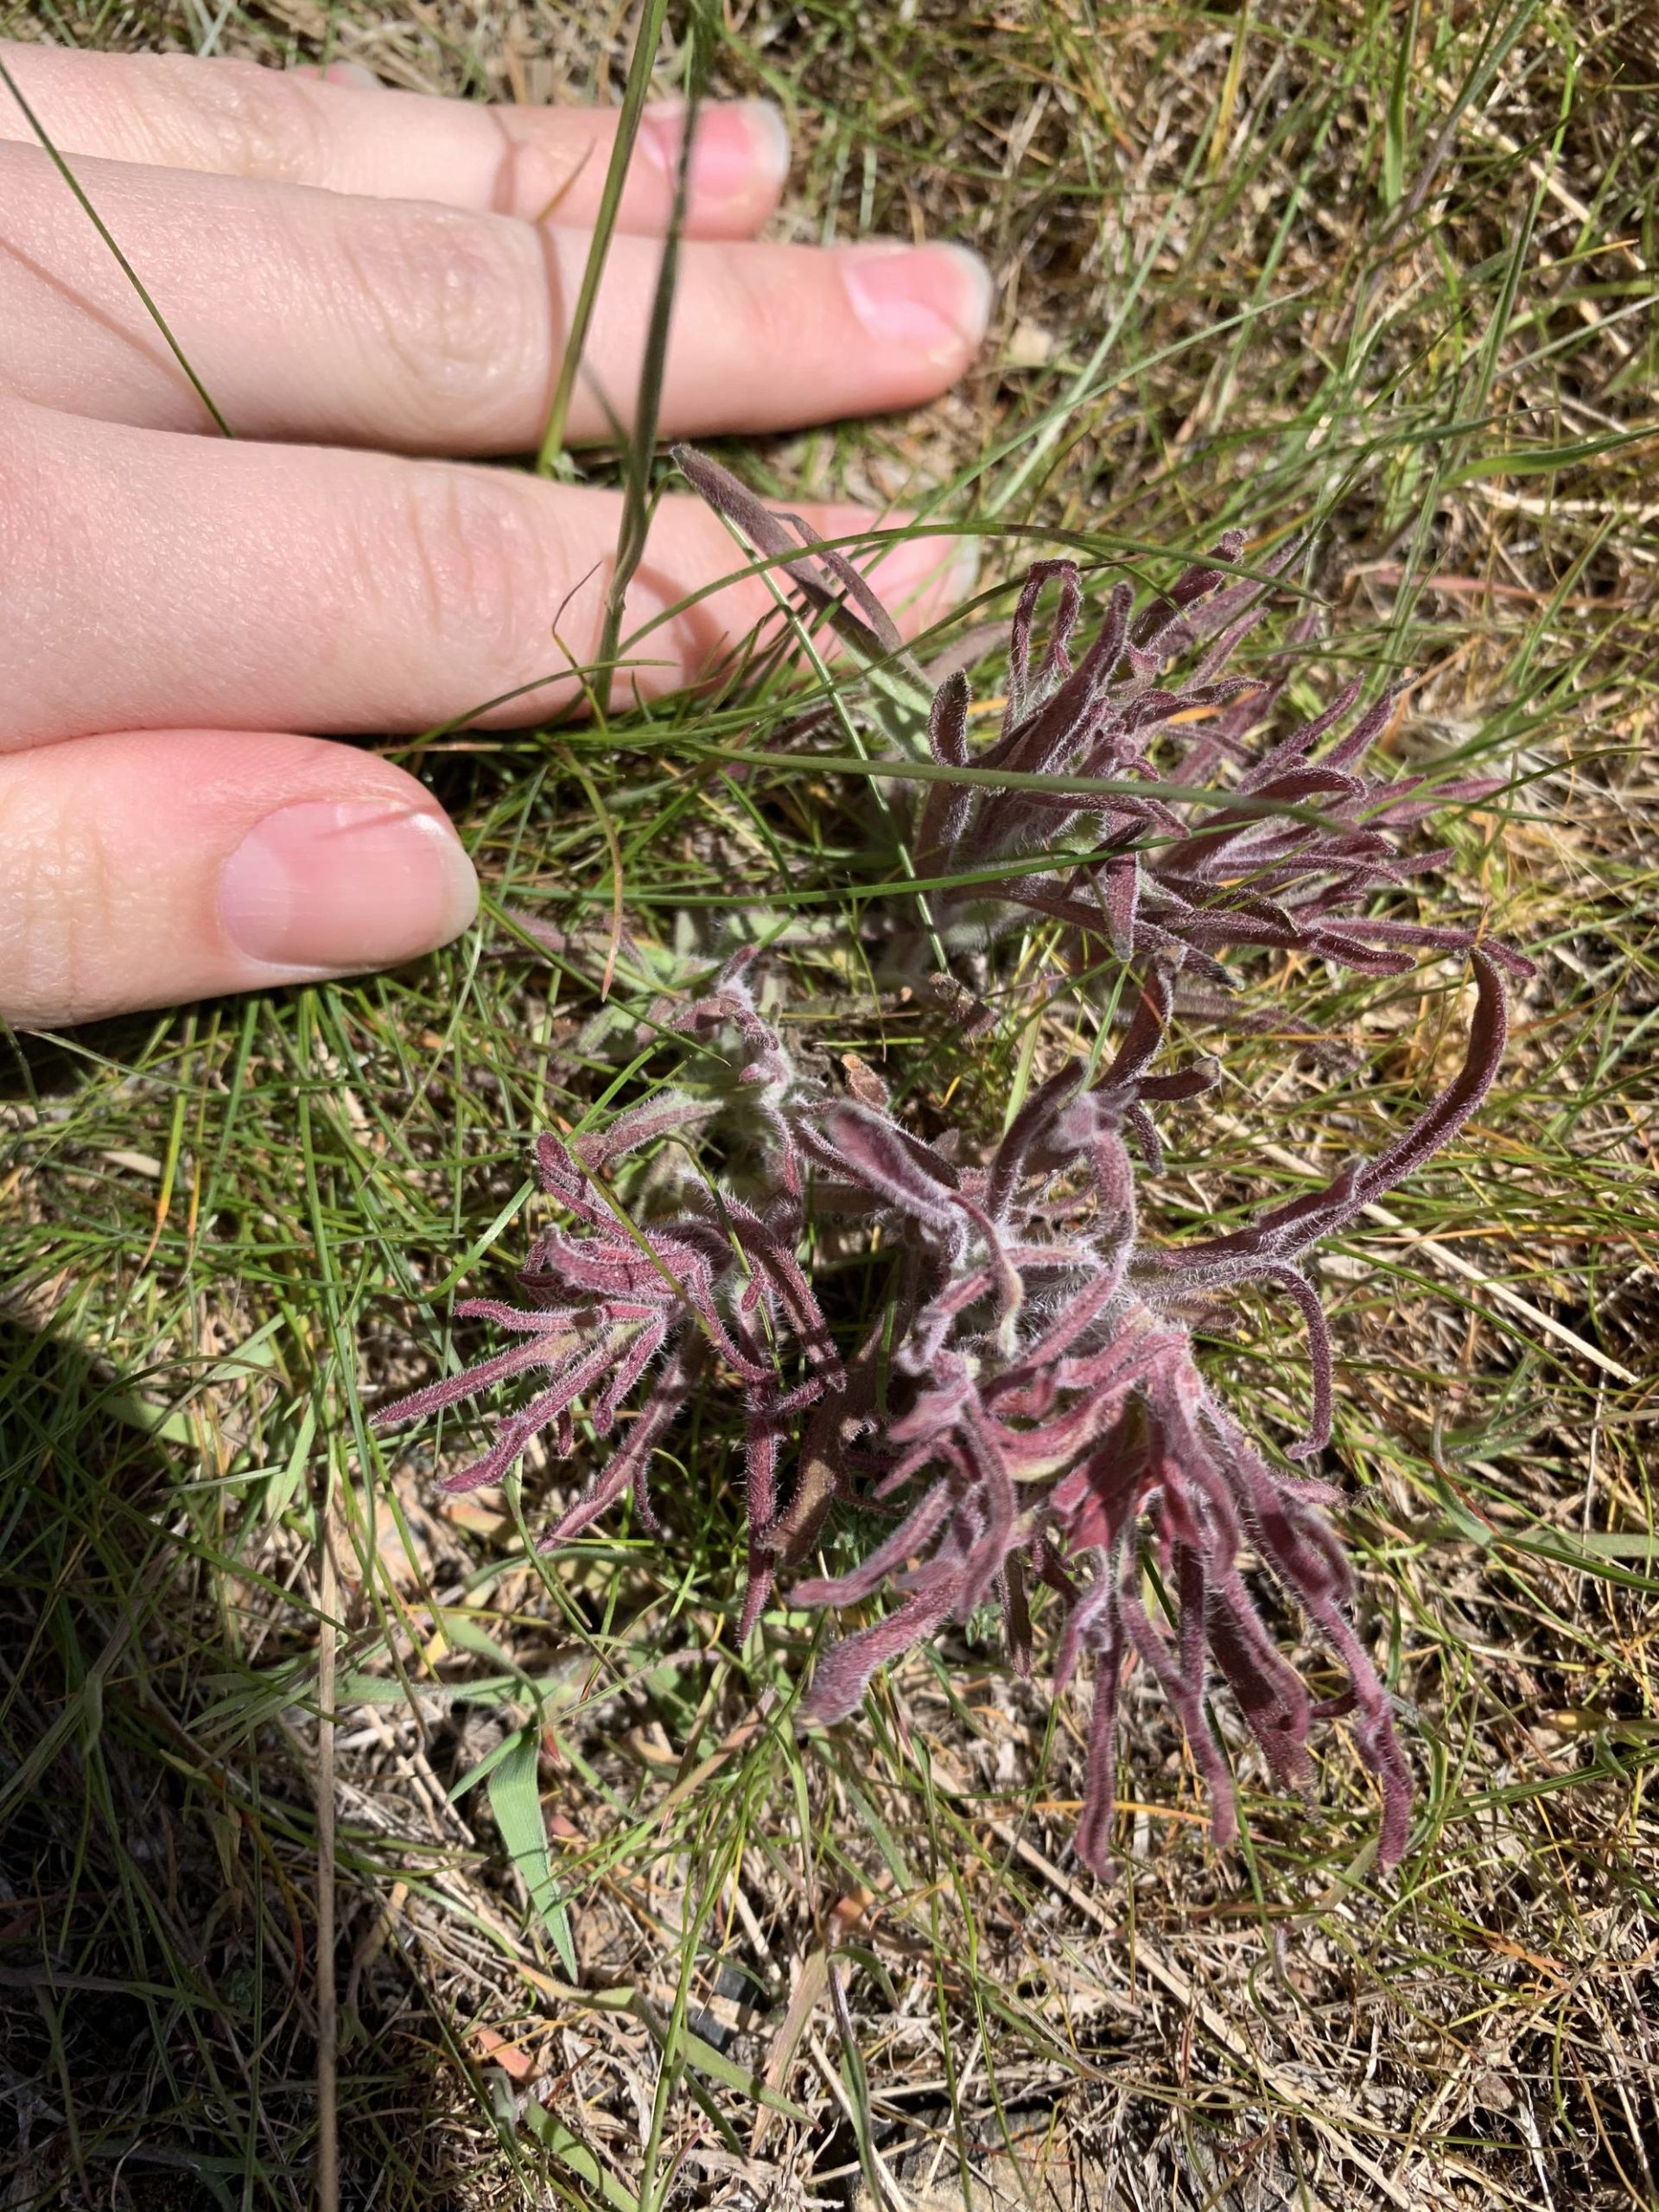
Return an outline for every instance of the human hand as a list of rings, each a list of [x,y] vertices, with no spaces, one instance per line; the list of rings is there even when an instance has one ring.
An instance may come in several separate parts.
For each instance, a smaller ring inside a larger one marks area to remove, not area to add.
[[[226,439],[18,106],[0,91],[0,1017],[27,1027],[391,964],[448,940],[475,912],[473,869],[431,795],[392,762],[308,733],[418,732],[535,683],[486,722],[538,720],[576,696],[568,671],[595,651],[620,510],[614,494],[421,456],[524,453],[539,439],[610,151],[612,113],[481,106],[373,88],[349,71],[287,75],[248,63],[3,48],[16,85],[147,289],[233,438]],[[924,402],[962,373],[986,327],[990,281],[976,258],[952,246],[815,248],[753,241],[782,188],[788,146],[773,109],[728,103],[700,118],[660,429],[664,436],[761,432]],[[572,437],[595,439],[630,411],[678,156],[677,115],[651,111],[637,146],[571,414]],[[690,498],[664,500],[628,594],[625,632],[743,565],[720,521]],[[748,577],[658,626],[615,693],[658,693],[694,677],[772,604],[764,580]],[[938,617],[960,580],[949,543],[916,538],[893,546],[874,575],[912,629]],[[871,526],[862,510],[816,505],[806,518],[829,537]]]

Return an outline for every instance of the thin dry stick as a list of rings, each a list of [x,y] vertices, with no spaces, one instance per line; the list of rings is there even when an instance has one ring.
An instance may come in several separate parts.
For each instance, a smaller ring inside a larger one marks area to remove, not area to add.
[[[1385,1205],[1374,1202],[1363,1207],[1363,1213],[1386,1229],[1407,1236],[1409,1249],[1441,1272],[1457,1275],[1492,1297],[1494,1300],[1619,1381],[1634,1385],[1639,1379],[1631,1370],[1548,1313],[1538,1308],[1457,1251],[1430,1236],[1412,1236],[1403,1218]],[[1249,1136],[1258,1155],[1317,1182],[1323,1172],[1287,1148],[1259,1141],[1243,1122],[1224,1112],[1214,1116],[1218,1127],[1235,1136]]]
[[[835,2063],[818,2033],[811,2031],[807,2038],[809,2049],[824,2085],[855,2136],[858,2125],[858,2114]],[[874,2142],[866,2144],[874,2171],[889,2198],[890,2212],[912,2212],[910,2201]]]
[[[317,1843],[318,1862],[316,1915],[317,2112],[316,2199],[318,2212],[339,2212],[339,2187],[337,2094],[338,2018],[334,1974],[334,1732],[336,1580],[326,1504],[319,1529],[319,1633],[317,1764]]]
[[[1366,2175],[1398,2212],[1414,2212],[1414,2202],[1332,2117],[1329,2098],[1324,2112],[1309,2101],[1304,2089],[1266,2060],[1262,2053],[1200,1995],[1183,1970],[1160,1956],[1141,1936],[1135,1942],[1133,1958],[1237,2064],[1252,2073],[1291,2112],[1308,2121],[1339,2156]],[[1110,1912],[1007,1823],[987,1816],[972,1802],[971,1793],[941,1773],[935,1751],[935,1770],[947,1792],[957,1800],[968,1819],[982,1822],[1004,1845],[1106,1933],[1116,1937],[1123,1934],[1122,1914]],[[1364,2114],[1344,2110],[1341,2116],[1351,2124],[1381,2133]]]

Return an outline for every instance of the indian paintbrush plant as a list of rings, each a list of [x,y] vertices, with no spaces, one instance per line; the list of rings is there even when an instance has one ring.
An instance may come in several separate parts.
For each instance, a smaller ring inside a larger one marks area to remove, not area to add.
[[[379,1409],[377,1427],[412,1421],[522,1376],[531,1388],[478,1460],[443,1481],[452,1493],[500,1481],[540,1432],[569,1454],[580,1418],[601,1446],[628,1425],[591,1484],[540,1541],[562,1546],[629,1492],[636,1522],[653,1530],[652,1456],[705,1388],[736,1394],[745,1436],[748,1557],[740,1641],[842,1500],[887,1512],[893,1525],[849,1573],[793,1581],[793,1605],[846,1611],[890,1592],[892,1609],[835,1643],[816,1668],[803,1714],[828,1726],[854,1711],[879,1668],[995,1601],[1014,1669],[1031,1670],[1035,1615],[1051,1640],[1057,1689],[1088,1659],[1095,1682],[1078,1855],[1107,1872],[1122,1683],[1137,1660],[1167,1696],[1209,1790],[1217,1843],[1237,1827],[1231,1771],[1205,1709],[1212,1681],[1224,1681],[1280,1784],[1307,1783],[1313,1721],[1344,1712],[1382,1794],[1378,1862],[1395,1864],[1407,1845],[1411,1788],[1388,1693],[1350,1618],[1353,1575],[1325,1512],[1340,1493],[1306,1471],[1331,1440],[1332,1349],[1308,1255],[1455,1136],[1493,1083],[1507,1032],[1500,968],[1526,964],[1474,932],[1372,914],[1374,898],[1446,857],[1403,858],[1389,837],[1448,796],[1466,801],[1491,789],[1366,779],[1359,765],[1395,709],[1389,696],[1351,722],[1357,686],[1276,744],[1252,743],[1286,689],[1306,625],[1261,680],[1223,672],[1266,605],[1262,579],[1234,580],[1235,537],[1137,618],[1119,585],[1091,641],[1072,659],[1083,593],[1071,563],[1040,563],[1027,576],[1011,630],[1007,709],[990,747],[971,754],[966,677],[947,670],[918,715],[920,672],[858,575],[694,454],[684,464],[707,498],[888,674],[889,735],[946,769],[976,765],[1045,785],[931,782],[910,827],[918,878],[976,877],[929,899],[928,923],[951,955],[992,946],[1014,919],[1053,923],[1086,963],[1109,954],[1128,972],[1125,1027],[1103,1073],[1068,1058],[1034,1088],[982,1161],[905,1127],[869,1069],[844,1091],[788,1051],[757,997],[753,948],[740,950],[689,1003],[656,1012],[687,1051],[681,1077],[596,1132],[537,1141],[538,1179],[567,1222],[542,1230],[520,1274],[520,1300],[470,1300],[457,1309],[505,1332],[509,1347]],[[1142,1233],[1136,1172],[1162,1164],[1154,1114],[1213,1087],[1214,1060],[1162,1065],[1177,991],[1191,974],[1231,987],[1223,956],[1258,947],[1392,974],[1423,950],[1466,953],[1478,993],[1461,1070],[1390,1145],[1236,1229],[1173,1245]],[[1313,1389],[1304,1433],[1277,1459],[1205,1378],[1191,1332],[1226,1292],[1250,1283],[1287,1300],[1307,1333]],[[887,1280],[880,1313],[858,1342],[838,1344],[801,1255],[826,1243],[880,1253]],[[1267,1584],[1294,1602],[1346,1675],[1345,1689],[1317,1701],[1274,1639],[1256,1591]],[[645,1218],[629,1218],[610,1179],[639,1154],[684,1159]],[[691,1162],[704,1137],[742,1166],[715,1178]],[[1040,592],[1052,585],[1058,607],[1040,654],[1032,642]],[[1226,770],[1230,790],[1199,803],[1190,787]],[[1149,748],[1173,730],[1179,752],[1160,767]],[[1197,655],[1179,687],[1155,679]]]
[[[862,580],[835,549],[817,548],[799,517],[774,515],[709,457],[680,447],[676,456],[700,493],[756,551],[775,562],[871,667],[874,703],[891,749],[940,769],[997,772],[1007,783],[931,781],[912,828],[912,857],[918,880],[982,876],[928,894],[932,921],[948,951],[976,950],[1034,918],[1053,918],[1127,962],[1184,950],[1186,972],[1230,991],[1236,981],[1217,956],[1247,948],[1298,952],[1375,976],[1403,973],[1421,950],[1466,951],[1478,941],[1511,973],[1528,973],[1528,963],[1473,929],[1427,925],[1366,911],[1376,893],[1445,867],[1446,849],[1406,855],[1389,836],[1445,807],[1480,802],[1502,787],[1498,779],[1375,779],[1361,772],[1367,754],[1398,711],[1401,691],[1389,689],[1345,730],[1362,686],[1346,683],[1319,714],[1268,747],[1255,745],[1318,634],[1316,614],[1294,624],[1287,647],[1259,677],[1227,674],[1228,664],[1268,613],[1274,584],[1300,550],[1294,540],[1253,576],[1236,576],[1243,534],[1227,532],[1209,561],[1189,568],[1136,618],[1129,582],[1115,586],[1092,639],[1072,658],[1084,606],[1080,571],[1071,561],[1040,561],[1029,569],[1008,634],[1005,710],[994,743],[970,758],[968,676],[947,660],[924,672]],[[1040,652],[1034,639],[1040,596],[1053,585],[1058,605]],[[1212,781],[1230,771],[1236,780],[1217,803]],[[1179,683],[1168,671],[1196,658]]]

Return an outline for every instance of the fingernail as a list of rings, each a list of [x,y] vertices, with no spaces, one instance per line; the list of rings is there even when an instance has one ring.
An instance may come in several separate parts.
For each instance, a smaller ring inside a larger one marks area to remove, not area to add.
[[[878,596],[894,612],[925,601],[942,610],[968,597],[975,588],[980,568],[979,545],[975,537],[918,537],[900,541],[885,553],[868,580]]]
[[[780,188],[787,174],[791,152],[789,135],[781,111],[771,101],[757,99],[713,105],[699,111],[690,168],[689,189],[706,209],[710,204],[736,200],[747,201]],[[677,181],[686,112],[683,102],[662,102],[645,109],[639,131],[640,147],[671,182]]]
[[[988,265],[970,249],[950,242],[914,248],[896,245],[861,245],[842,251],[843,280],[853,310],[868,334],[880,342],[922,353],[931,359],[954,361],[979,345],[988,326],[994,283]]]
[[[443,944],[469,924],[477,911],[477,887],[472,867],[448,822],[435,814],[409,810],[388,799],[299,803],[270,815],[250,831],[223,867],[219,887],[219,916],[227,938],[250,959],[284,969],[364,970],[390,965]]]
[[[340,60],[330,63],[321,73],[324,80],[371,91],[382,90],[382,80],[365,65],[352,60]]]
[[[753,173],[771,188],[780,188],[788,176],[791,157],[791,140],[782,109],[772,101],[755,99],[738,104],[751,143]],[[694,149],[694,167],[701,153],[701,147]]]

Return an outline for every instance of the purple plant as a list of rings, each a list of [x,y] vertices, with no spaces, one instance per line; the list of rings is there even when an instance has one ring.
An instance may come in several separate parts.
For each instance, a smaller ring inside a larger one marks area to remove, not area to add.
[[[1420,950],[1467,951],[1482,940],[1476,930],[1423,925],[1363,911],[1378,890],[1445,865],[1447,849],[1406,856],[1389,837],[1446,804],[1478,801],[1501,787],[1494,779],[1467,779],[1427,791],[1422,776],[1384,781],[1356,772],[1397,707],[1399,692],[1387,692],[1319,758],[1310,757],[1352,714],[1361,685],[1347,683],[1321,713],[1253,758],[1250,741],[1274,711],[1313,629],[1304,621],[1264,680],[1223,676],[1224,666],[1268,611],[1268,593],[1257,581],[1224,582],[1243,542],[1236,531],[1223,537],[1211,564],[1190,568],[1160,600],[1132,622],[1130,586],[1115,588],[1096,636],[1073,667],[1070,650],[1083,610],[1079,571],[1070,561],[1037,563],[1028,573],[1011,630],[1007,708],[997,740],[971,764],[1014,774],[1155,781],[1201,789],[1224,767],[1236,776],[1220,804],[1157,797],[934,784],[922,810],[914,843],[923,877],[1006,868],[986,896],[974,886],[936,894],[935,917],[950,943],[1006,930],[1022,907],[1106,941],[1120,959],[1141,961],[1179,950],[1211,982],[1233,982],[1217,955],[1245,947],[1299,951],[1376,976],[1404,971]],[[968,680],[957,672],[938,688],[928,728],[932,757],[944,766],[968,766]],[[1052,582],[1060,594],[1047,645],[1033,667],[1032,639],[1041,592]],[[1020,869],[1021,855],[1045,854],[1084,827],[1093,828],[1091,849]],[[1197,728],[1160,769],[1152,757],[1160,740],[1190,722]],[[1174,689],[1158,684],[1160,671],[1197,652],[1192,676]],[[1527,965],[1502,944],[1485,943],[1490,956],[1520,974]]]
[[[1084,597],[1072,563],[1040,563],[1028,573],[1011,628],[1007,708],[998,737],[974,760],[966,677],[919,669],[863,579],[795,517],[773,515],[706,457],[680,449],[681,464],[702,495],[863,655],[892,734],[944,768],[1005,771],[1009,785],[931,780],[910,834],[922,877],[982,877],[929,895],[931,932],[951,954],[982,946],[1034,912],[1109,950],[1139,981],[1116,1056],[1097,1081],[1071,1062],[1039,1085],[982,1162],[906,1129],[868,1069],[841,1094],[795,1066],[756,1002],[741,953],[684,1009],[656,1014],[689,1047],[678,1079],[596,1134],[537,1141],[540,1182],[574,1225],[543,1230],[522,1274],[524,1304],[472,1300],[459,1313],[494,1322],[518,1342],[379,1411],[379,1427],[420,1418],[524,1374],[536,1388],[451,1491],[500,1479],[541,1431],[569,1454],[578,1409],[603,1441],[637,1395],[624,1440],[541,1542],[565,1542],[628,1491],[651,1528],[650,1461],[699,1389],[723,1382],[742,1402],[749,1550],[739,1637],[754,1627],[779,1572],[801,1561],[837,1498],[868,1502],[894,1524],[851,1573],[796,1584],[796,1605],[844,1610],[890,1590],[893,1609],[834,1643],[818,1666],[803,1710],[823,1725],[847,1716],[884,1664],[995,1599],[1017,1668],[1030,1668],[1033,1592],[1045,1592],[1058,1688],[1090,1657],[1096,1681],[1079,1855],[1105,1872],[1122,1680],[1138,1660],[1172,1703],[1211,1794],[1217,1842],[1236,1831],[1231,1773],[1205,1707],[1212,1681],[1225,1685],[1280,1783],[1306,1781],[1313,1721],[1351,1712],[1358,1750],[1381,1785],[1380,1863],[1397,1862],[1407,1843],[1411,1786],[1384,1687],[1351,1624],[1352,1573],[1324,1510],[1338,1493],[1271,1458],[1223,1402],[1196,1361],[1191,1329],[1222,1294],[1250,1283],[1289,1300],[1308,1332],[1312,1405],[1291,1463],[1317,1458],[1332,1435],[1333,1354],[1308,1255],[1450,1141],[1487,1095],[1505,1046],[1501,968],[1528,964],[1479,932],[1371,913],[1375,896],[1444,862],[1446,852],[1404,857],[1393,837],[1446,800],[1478,800],[1495,785],[1369,779],[1360,770],[1398,695],[1358,715],[1357,683],[1276,744],[1260,741],[1314,631],[1305,619],[1261,679],[1224,672],[1262,615],[1287,550],[1262,577],[1236,578],[1237,533],[1136,618],[1124,583],[1074,662]],[[1478,999],[1459,1074],[1382,1153],[1239,1228],[1169,1247],[1141,1235],[1135,1164],[1161,1165],[1154,1109],[1209,1090],[1215,1063],[1158,1071],[1177,983],[1232,982],[1220,956],[1249,948],[1295,952],[1373,975],[1399,972],[1421,950],[1468,954]],[[809,1227],[887,1269],[875,1319],[843,1360],[799,1257]],[[1274,1641],[1250,1576],[1290,1599],[1346,1673],[1347,1688],[1318,1702]],[[748,1157],[745,1175],[664,1174],[670,1147],[719,1135]],[[643,1219],[631,1221],[602,1179],[646,1146],[655,1147]],[[1058,594],[1046,643],[1033,643],[1043,592]]]
[[[830,1724],[855,1707],[876,1669],[942,1626],[999,1599],[1017,1665],[1029,1667],[1031,1583],[1046,1586],[1059,1622],[1056,1684],[1092,1655],[1096,1682],[1080,1855],[1105,1871],[1121,1680],[1133,1654],[1152,1670],[1178,1713],[1212,1795],[1217,1841],[1236,1827],[1230,1775],[1204,1708],[1211,1669],[1226,1681],[1279,1781],[1305,1779],[1313,1719],[1351,1708],[1360,1751],[1382,1786],[1380,1861],[1395,1862],[1406,1846],[1410,1787],[1384,1689],[1348,1619],[1352,1577],[1321,1509],[1336,1492],[1274,1467],[1210,1389],[1194,1358],[1187,1318],[1194,1300],[1251,1281],[1286,1291],[1307,1321],[1313,1377],[1311,1423],[1290,1456],[1308,1458],[1327,1440],[1332,1401],[1330,1343],[1305,1255],[1449,1141],[1485,1096],[1504,1047],[1505,1007],[1496,965],[1476,950],[1478,1002],[1463,1070],[1387,1151],[1237,1230],[1171,1249],[1142,1243],[1129,1141],[1154,1168],[1160,1157],[1150,1109],[1203,1092],[1217,1078],[1213,1062],[1153,1073],[1171,1010],[1170,963],[1154,963],[1110,1068],[1092,1086],[1069,1064],[1033,1094],[984,1166],[962,1167],[900,1125],[868,1077],[854,1097],[797,1076],[745,982],[743,955],[675,1025],[698,1041],[731,1039],[738,1080],[721,1098],[665,1090],[572,1153],[551,1136],[537,1146],[543,1182],[587,1233],[543,1232],[524,1274],[526,1308],[479,1300],[462,1307],[523,1335],[524,1344],[381,1410],[380,1425],[416,1418],[533,1367],[552,1377],[451,1490],[497,1479],[544,1426],[567,1452],[578,1398],[601,1438],[654,1362],[664,1361],[624,1445],[543,1542],[565,1541],[630,1486],[649,1523],[648,1459],[711,1365],[724,1369],[744,1396],[748,1452],[749,1570],[741,1630],[757,1619],[778,1567],[800,1557],[836,1496],[910,1497],[893,1531],[848,1576],[797,1585],[793,1603],[843,1608],[891,1586],[899,1605],[832,1647],[811,1683],[806,1717]],[[702,1126],[741,1096],[757,1105],[766,1207],[707,1192],[661,1224],[626,1227],[598,1193],[591,1175],[648,1141]],[[796,1255],[809,1190],[816,1216],[881,1228],[897,1258],[890,1300],[844,1367]],[[1247,1547],[1344,1663],[1350,1688],[1317,1705],[1274,1644],[1243,1573]],[[806,1415],[788,1507],[779,1509],[779,1443]],[[1156,1565],[1174,1627],[1166,1634],[1140,1594],[1147,1566]],[[793,1344],[806,1374],[791,1383],[772,1347]]]
[[[378,1408],[372,1425],[385,1429],[428,1417],[500,1382],[539,1371],[548,1379],[525,1406],[500,1422],[493,1444],[478,1461],[443,1479],[445,1491],[459,1495],[501,1480],[538,1433],[550,1427],[562,1456],[574,1448],[574,1411],[580,1400],[596,1437],[608,1438],[630,1394],[657,1369],[626,1436],[589,1489],[540,1540],[543,1550],[569,1541],[630,1488],[643,1526],[658,1529],[647,1479],[652,1456],[716,1359],[739,1382],[744,1404],[752,1567],[742,1632],[758,1618],[772,1586],[772,1557],[766,1541],[775,1518],[779,1444],[797,1416],[844,1378],[817,1300],[793,1253],[802,1224],[799,1184],[784,1177],[759,1211],[730,1192],[696,1192],[669,1221],[638,1227],[607,1201],[594,1175],[645,1145],[698,1127],[721,1112],[725,1099],[664,1090],[571,1148],[547,1132],[535,1144],[538,1181],[586,1232],[575,1237],[555,1224],[542,1231],[519,1277],[526,1304],[471,1299],[456,1307],[460,1318],[486,1319],[521,1338],[519,1344]],[[769,1096],[793,1077],[772,1033],[760,1020],[742,976],[747,954],[724,971],[715,988],[670,1026],[701,1039],[729,1029],[738,1039],[738,1084],[766,1122],[778,1118]],[[808,1372],[791,1385],[782,1377],[769,1341],[788,1337],[800,1348]]]
[[[1342,733],[1359,699],[1359,682],[1344,683],[1323,711],[1267,748],[1256,743],[1317,633],[1317,615],[1293,624],[1287,646],[1258,679],[1224,671],[1269,610],[1274,584],[1301,548],[1293,541],[1255,577],[1236,575],[1244,533],[1233,531],[1136,617],[1128,582],[1115,586],[1094,637],[1073,662],[1084,603],[1080,569],[1070,560],[1039,561],[1028,570],[1009,632],[1005,710],[996,740],[976,756],[969,747],[970,689],[960,665],[933,689],[864,580],[796,515],[774,515],[709,457],[681,446],[675,456],[696,491],[779,569],[870,664],[931,702],[926,750],[938,766],[1049,778],[1207,789],[1224,771],[1234,779],[1213,801],[1137,792],[931,782],[911,837],[918,876],[983,878],[930,893],[931,918],[947,950],[963,951],[1003,934],[1034,912],[1104,943],[1123,962],[1185,952],[1187,972],[1230,988],[1235,980],[1217,956],[1248,947],[1304,953],[1379,976],[1405,971],[1421,950],[1467,952],[1478,943],[1514,974],[1529,973],[1526,962],[1475,928],[1427,925],[1365,911],[1376,893],[1445,865],[1449,850],[1404,855],[1394,836],[1447,804],[1477,803],[1502,787],[1499,779],[1468,779],[1427,789],[1426,778],[1375,779],[1358,772],[1400,702],[1390,690]],[[1051,585],[1058,595],[1046,643],[1034,645],[1040,599]]]
[[[1161,1077],[1146,1073],[1169,1015],[1168,980],[1155,969],[1111,1070],[1091,1089],[1068,1066],[1035,1093],[985,1168],[963,1175],[907,1142],[902,1187],[890,1145],[880,1176],[868,1173],[871,1128],[838,1146],[842,1173],[895,1208],[928,1256],[914,1279],[914,1314],[893,1363],[916,1386],[909,1407],[884,1427],[874,1496],[918,1490],[901,1525],[850,1575],[797,1586],[795,1603],[842,1607],[887,1583],[904,1596],[896,1612],[837,1644],[818,1668],[805,1709],[826,1723],[855,1707],[875,1670],[946,1620],[964,1622],[991,1592],[999,1593],[1017,1661],[1029,1648],[1027,1586],[1033,1574],[1056,1592],[1063,1621],[1054,1675],[1063,1686],[1085,1651],[1096,1660],[1088,1790],[1077,1847],[1102,1872],[1113,1805],[1116,1714],[1122,1674],[1132,1653],[1150,1669],[1177,1712],[1212,1796],[1217,1841],[1230,1840],[1236,1822],[1230,1775],[1203,1708],[1211,1662],[1226,1681],[1279,1781],[1306,1779],[1312,1719],[1353,1708],[1360,1751],[1382,1784],[1379,1861],[1392,1866],[1406,1847],[1410,1788],[1385,1692],[1347,1617],[1352,1580],[1338,1541],[1319,1510],[1336,1491],[1274,1469],[1217,1398],[1198,1368],[1182,1310],[1194,1295],[1255,1281],[1287,1290],[1308,1323],[1313,1381],[1311,1421],[1292,1458],[1310,1458],[1329,1440],[1331,1347],[1318,1297],[1300,1264],[1319,1238],[1341,1227],[1448,1141],[1486,1096],[1503,1053],[1507,1017],[1496,965],[1476,951],[1478,998],[1464,1066],[1452,1083],[1386,1152],[1239,1230],[1171,1250],[1140,1242],[1128,1134],[1156,1165],[1148,1104],[1209,1087],[1212,1065]],[[1344,1664],[1351,1685],[1342,1698],[1316,1707],[1272,1641],[1240,1568],[1245,1543]],[[1139,1593],[1147,1554],[1155,1559],[1175,1618],[1173,1640],[1154,1624]]]

